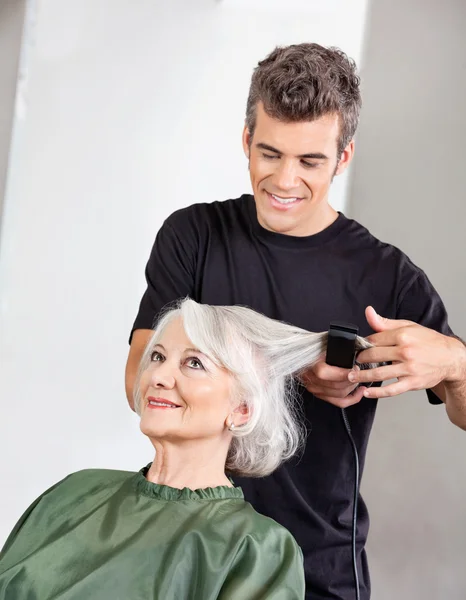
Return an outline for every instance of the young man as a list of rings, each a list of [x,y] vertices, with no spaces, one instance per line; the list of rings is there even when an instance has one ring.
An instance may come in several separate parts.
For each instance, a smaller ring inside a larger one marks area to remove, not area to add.
[[[306,375],[303,408],[309,433],[304,454],[265,479],[237,479],[253,507],[284,525],[291,531],[304,551],[308,599],[354,599],[351,553],[351,517],[353,484],[353,452],[340,418],[339,407],[351,407],[348,414],[362,466],[378,398],[396,395],[409,390],[426,389],[432,403],[444,403],[451,422],[466,430],[466,347],[451,334],[444,306],[424,273],[397,249],[374,238],[363,226],[336,212],[327,201],[333,176],[342,173],[352,160],[360,106],[359,80],[353,63],[343,52],[308,43],[274,50],[254,71],[248,100],[243,142],[250,170],[253,193],[235,200],[190,206],[171,215],[159,231],[146,270],[147,285],[133,329],[126,373],[127,394],[130,404],[137,365],[157,314],[168,303],[185,296],[210,304],[244,304],[274,318],[314,331],[326,331],[332,319],[358,323],[361,335],[369,336],[375,347],[360,354],[359,362],[391,362],[388,366],[368,371],[345,370],[320,362]],[[369,600],[370,584],[364,546],[368,529],[367,509],[360,501],[357,538],[361,599]],[[398,381],[386,386],[364,387],[364,383],[394,379]]]

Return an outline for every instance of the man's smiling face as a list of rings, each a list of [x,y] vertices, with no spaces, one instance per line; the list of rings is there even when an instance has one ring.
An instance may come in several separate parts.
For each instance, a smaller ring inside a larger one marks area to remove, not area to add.
[[[349,144],[338,161],[337,148],[340,131],[339,117],[335,114],[327,114],[313,121],[297,122],[285,122],[269,117],[260,102],[256,110],[256,123],[252,139],[246,127],[243,134],[243,144],[246,155],[249,159],[250,174],[259,222],[264,228],[279,233],[295,236],[311,235],[322,228],[318,224],[326,222],[325,214],[335,213],[328,204],[328,195],[333,176],[344,171],[348,165],[353,155],[353,141]]]

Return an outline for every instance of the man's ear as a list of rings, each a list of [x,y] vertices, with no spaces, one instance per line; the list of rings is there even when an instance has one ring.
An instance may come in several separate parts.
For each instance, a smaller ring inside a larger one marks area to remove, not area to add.
[[[248,159],[250,158],[250,145],[252,141],[252,136],[251,136],[248,128],[245,124],[243,131],[242,137],[243,149],[245,154]]]
[[[343,151],[340,157],[340,159],[335,172],[335,175],[338,175],[342,173],[347,169],[351,162],[354,155],[355,147],[355,143],[353,138],[349,143]]]

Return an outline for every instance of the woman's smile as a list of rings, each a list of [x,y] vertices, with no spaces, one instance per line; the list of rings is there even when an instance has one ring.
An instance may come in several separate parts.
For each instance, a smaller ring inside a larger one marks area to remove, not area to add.
[[[147,408],[152,409],[173,409],[180,408],[179,405],[166,399],[159,397],[155,397],[149,396],[147,399],[148,403],[147,404]]]

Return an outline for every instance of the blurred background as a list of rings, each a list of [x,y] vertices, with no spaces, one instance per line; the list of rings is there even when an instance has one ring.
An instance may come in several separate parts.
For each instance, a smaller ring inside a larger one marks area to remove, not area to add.
[[[453,0],[199,0],[0,0],[0,479],[1,483],[0,546],[23,511],[42,491],[72,471],[90,466],[136,470],[152,459],[152,448],[139,432],[137,417],[128,409],[123,388],[127,340],[145,284],[143,271],[157,230],[171,212],[188,204],[233,198],[250,191],[247,163],[240,146],[246,99],[253,67],[276,46],[311,41],[340,47],[359,64],[363,83],[363,108],[355,158],[349,173],[334,180],[331,205],[365,224],[379,238],[402,248],[429,276],[445,301],[455,333],[466,338],[466,264],[464,168],[464,140],[466,133],[466,1]],[[362,491],[372,513],[368,549],[374,600],[464,600],[466,585],[466,433],[451,425],[442,407],[429,406],[423,392],[381,401],[368,452]]]

